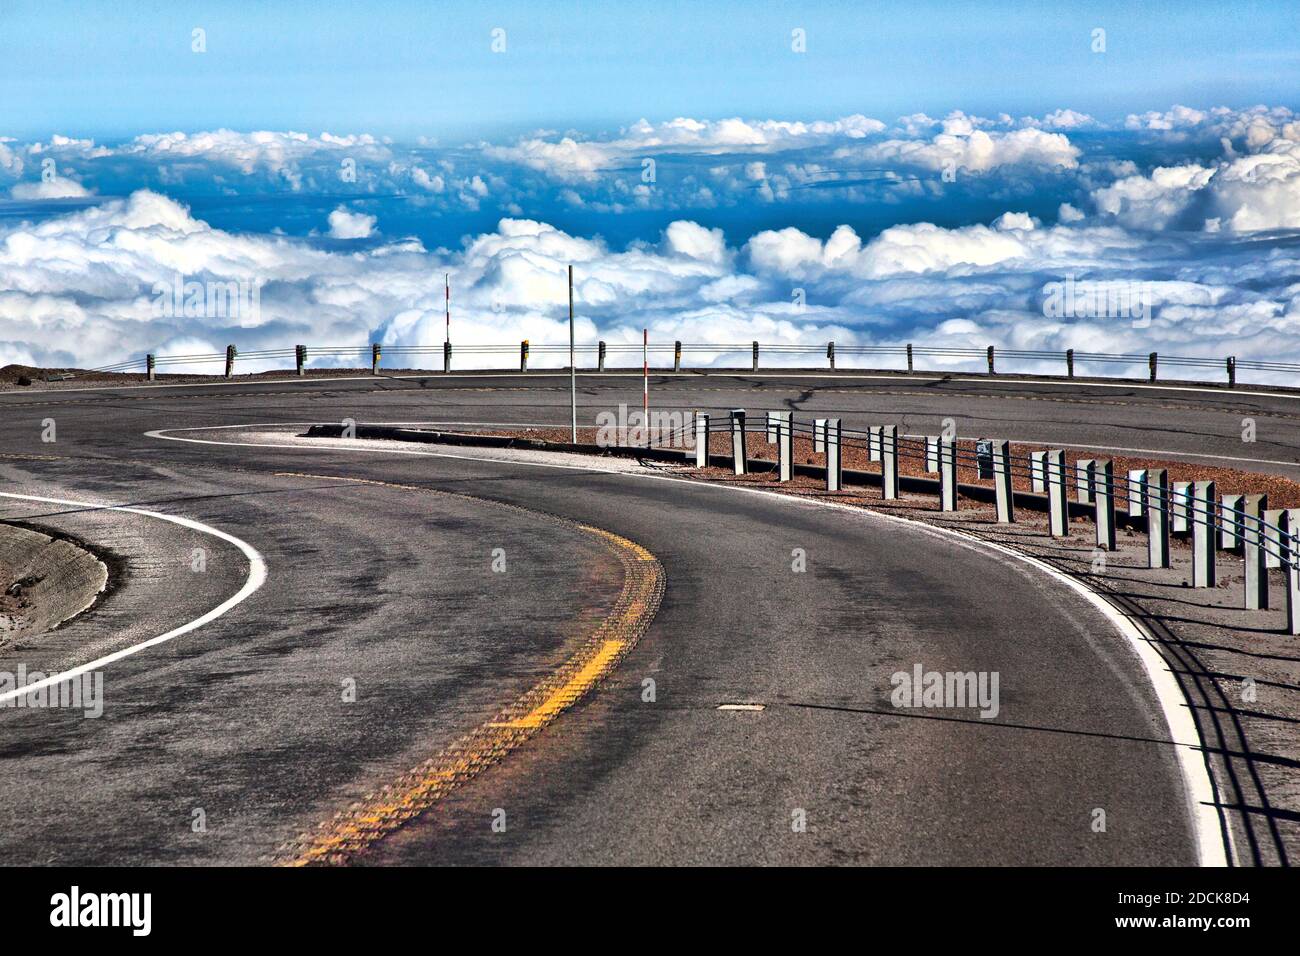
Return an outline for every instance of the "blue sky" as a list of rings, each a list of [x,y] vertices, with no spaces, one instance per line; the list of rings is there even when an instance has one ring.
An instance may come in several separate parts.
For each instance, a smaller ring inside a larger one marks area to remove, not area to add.
[[[175,355],[317,343],[441,346],[444,274],[451,273],[457,342],[563,341],[567,336],[566,269],[573,264],[582,338],[638,342],[643,328],[665,341],[914,344],[1300,359],[1300,47],[1296,3],[688,2],[309,2],[0,0],[0,363],[95,366],[150,351]],[[158,312],[161,290],[234,284],[259,290],[256,314]],[[1047,289],[1080,288],[1083,313],[1053,314]],[[1145,303],[1141,319],[1088,311],[1115,298]],[[194,30],[204,30],[205,53],[192,52]],[[793,50],[793,30],[804,31],[806,53]],[[505,52],[492,52],[495,29],[504,30]]]
[[[151,130],[254,129],[363,130],[400,137],[430,136],[445,142],[535,128],[609,129],[646,117],[903,115],[911,112],[1040,113],[1065,105],[1104,119],[1177,102],[1240,106],[1291,101],[1300,81],[1295,3],[1127,2],[1101,3],[749,2],[416,2],[181,0],[6,0],[0,11],[0,76],[5,134],[22,137],[60,133],[106,139]],[[1106,29],[1106,54],[1091,52],[1091,30]],[[207,53],[191,52],[191,30],[206,30]],[[491,30],[506,29],[506,53],[491,52]],[[807,53],[791,52],[791,30],[807,32]]]

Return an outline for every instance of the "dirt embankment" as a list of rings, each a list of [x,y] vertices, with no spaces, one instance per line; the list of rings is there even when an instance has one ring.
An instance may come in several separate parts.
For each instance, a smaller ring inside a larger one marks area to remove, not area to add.
[[[58,539],[31,529],[0,523],[0,646],[21,638],[37,635],[50,630],[89,607],[105,589],[108,581],[108,569],[94,554],[68,540]]]

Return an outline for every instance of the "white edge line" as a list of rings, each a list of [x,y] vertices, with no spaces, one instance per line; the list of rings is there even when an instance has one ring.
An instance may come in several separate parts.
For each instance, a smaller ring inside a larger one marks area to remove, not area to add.
[[[0,497],[99,510],[126,512],[158,519],[214,536],[237,547],[249,561],[249,572],[245,582],[238,592],[204,614],[168,632],[27,685],[22,688],[0,694],[0,704],[104,667],[152,647],[165,643],[192,631],[216,619],[243,601],[260,588],[266,579],[267,571],[265,561],[255,548],[233,535],[192,519],[131,507],[0,492]]]
[[[785,502],[837,509],[866,520],[887,520],[906,525],[921,532],[950,537],[969,546],[979,546],[1025,563],[1066,585],[1090,602],[1131,645],[1147,674],[1168,727],[1181,770],[1198,861],[1203,867],[1225,867],[1231,847],[1224,844],[1213,784],[1203,755],[1204,746],[1191,715],[1190,704],[1167,664],[1154,648],[1154,637],[1100,593],[1037,558],[996,543],[961,532],[863,508],[731,484],[704,483],[667,475],[613,471],[587,465],[568,465],[407,450],[328,445],[328,449],[415,455],[500,464],[594,472],[647,480],[687,482],[696,487],[762,495]],[[231,442],[174,437],[163,433],[169,431],[209,431],[211,427],[146,431],[146,437],[203,444],[290,448],[312,452],[311,447],[278,443]]]

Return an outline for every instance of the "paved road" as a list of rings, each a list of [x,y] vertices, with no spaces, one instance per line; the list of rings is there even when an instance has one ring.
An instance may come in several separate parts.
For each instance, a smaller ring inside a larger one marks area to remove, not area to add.
[[[644,546],[662,563],[667,589],[650,629],[595,695],[356,862],[695,863],[1193,863],[1196,857],[1185,787],[1156,700],[1133,655],[1089,604],[1018,563],[875,518],[668,479],[456,457],[159,441],[145,431],[287,421],[565,421],[568,399],[557,378],[500,376],[0,394],[0,490],[181,514],[243,540],[265,560],[268,583],[208,625],[106,666],[106,713],[95,721],[64,711],[0,710],[0,853],[9,862],[258,862],[284,843],[435,753],[555,670],[618,597],[620,567],[573,522],[594,525]],[[921,432],[951,414],[962,433],[1076,442],[1131,427],[1135,446],[1275,459],[1286,474],[1300,470],[1291,399],[1100,389],[1011,384],[687,376],[655,382],[659,406],[837,411],[854,424],[893,419]],[[123,561],[122,584],[82,619],[31,646],[0,647],[0,669],[74,666],[193,619],[242,586],[249,559],[228,542],[144,516],[1,498],[0,515],[98,540]],[[971,710],[898,710],[890,704],[891,674],[924,670],[998,672],[1001,711],[987,721]],[[640,400],[637,379],[584,379],[581,414]],[[1240,418],[1258,418],[1260,442],[1241,445]],[[1106,809],[1107,832],[1093,833],[1094,809]],[[806,554],[807,572],[792,571],[793,550]],[[194,548],[205,548],[206,570],[193,571]],[[763,711],[717,709],[735,703],[764,705]],[[58,440],[39,440],[50,417]],[[238,429],[205,437],[240,441]]]

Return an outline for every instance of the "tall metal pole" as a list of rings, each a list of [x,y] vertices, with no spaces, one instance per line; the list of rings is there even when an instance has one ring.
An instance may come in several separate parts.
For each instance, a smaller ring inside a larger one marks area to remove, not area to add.
[[[576,423],[577,419],[576,408],[576,373],[574,319],[573,300],[573,272],[572,265],[568,265],[569,318],[570,344],[569,354],[571,377],[571,443],[576,444],[577,438]]]
[[[450,315],[449,306],[450,293],[449,288],[449,272],[445,276],[445,305],[446,329],[445,340],[449,342]]]
[[[646,446],[650,448],[650,431],[648,409],[648,329],[643,329],[643,426],[645,430]]]

